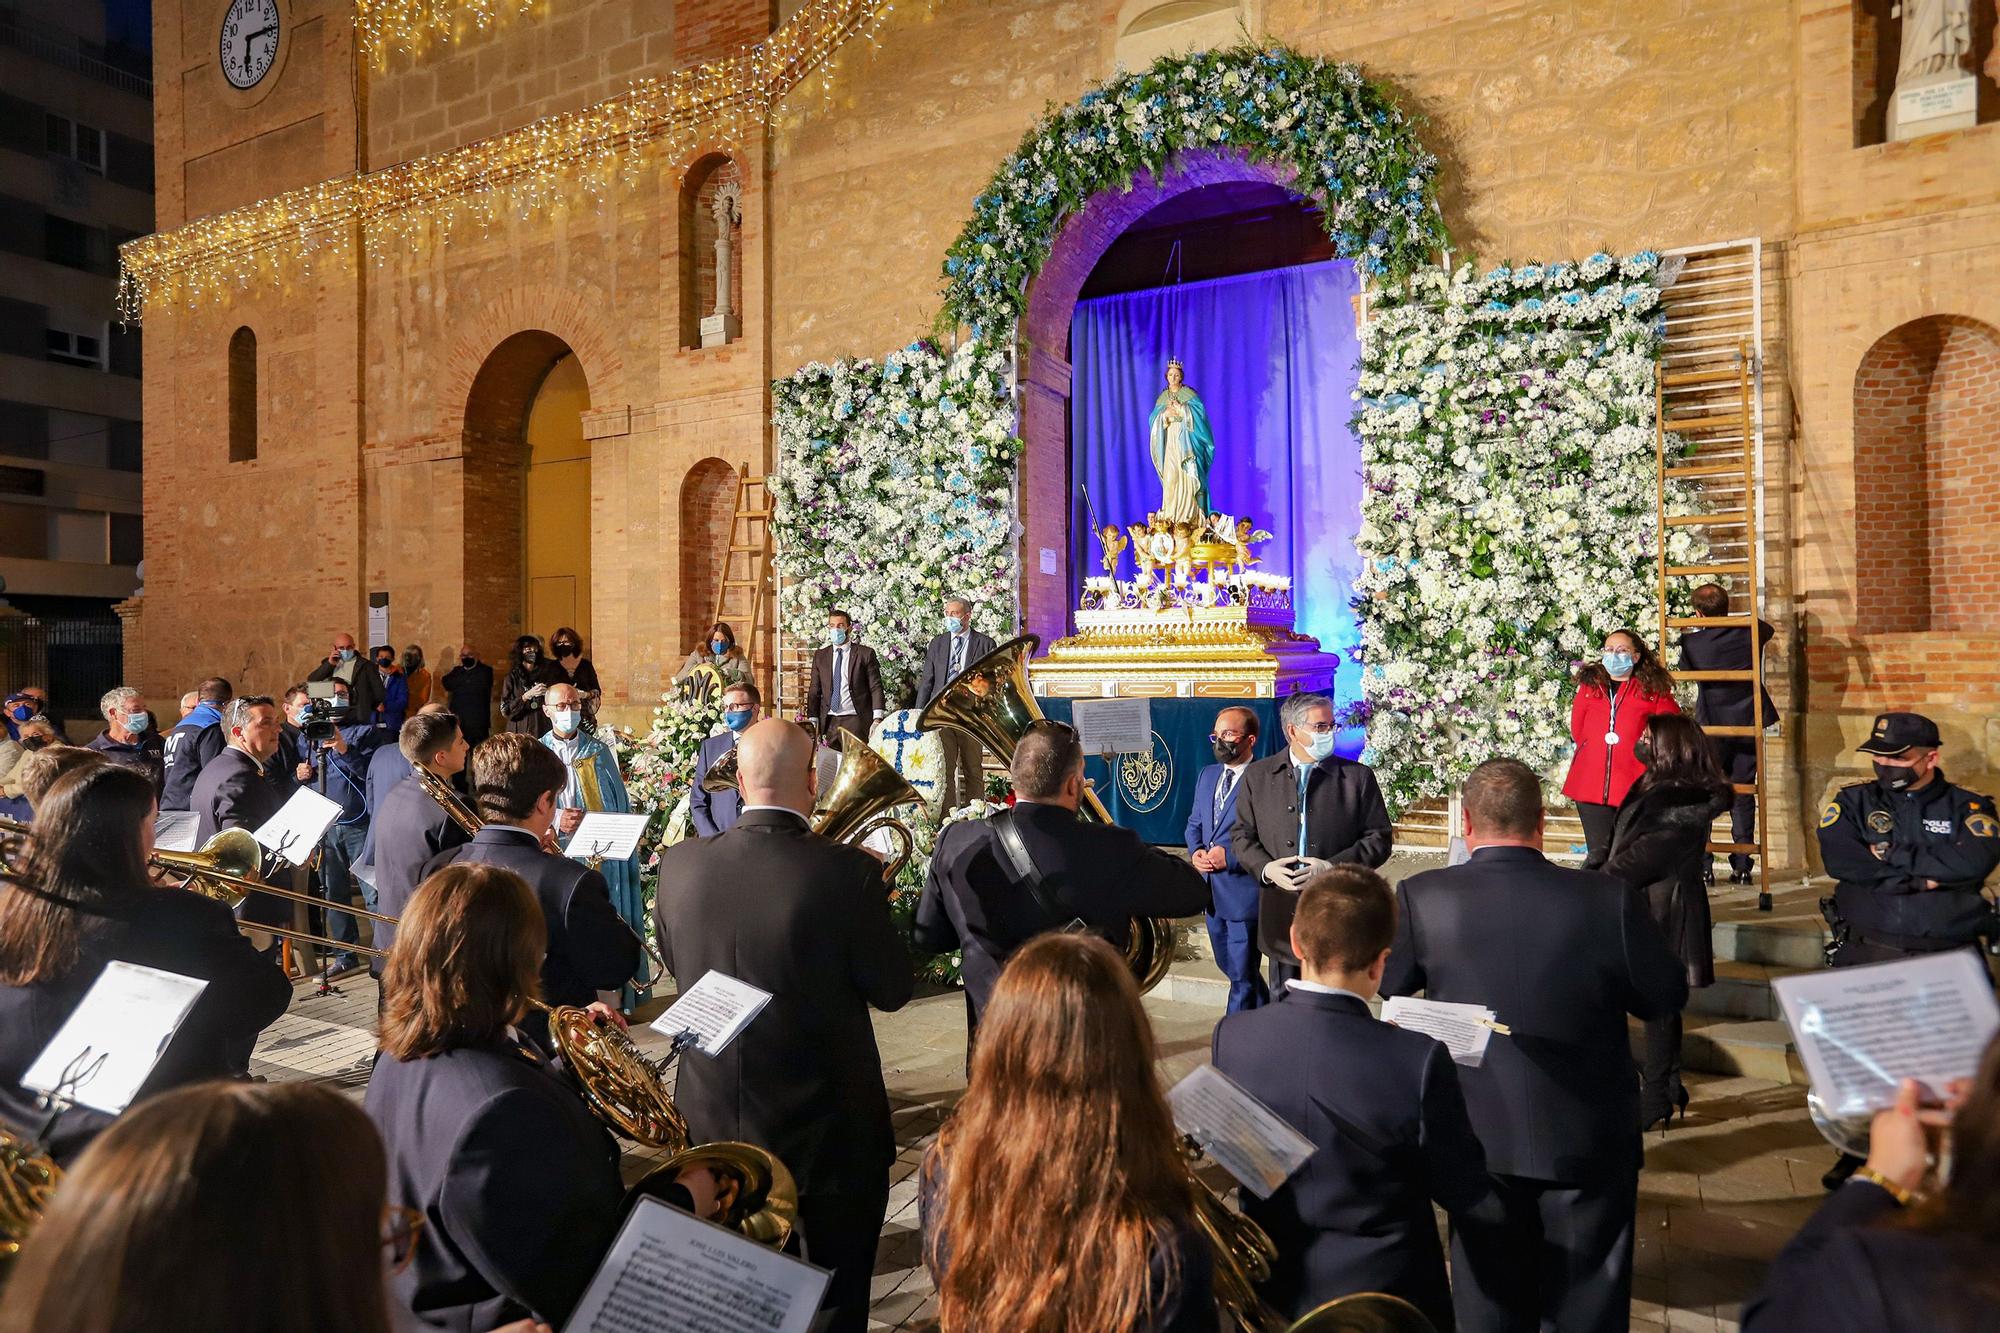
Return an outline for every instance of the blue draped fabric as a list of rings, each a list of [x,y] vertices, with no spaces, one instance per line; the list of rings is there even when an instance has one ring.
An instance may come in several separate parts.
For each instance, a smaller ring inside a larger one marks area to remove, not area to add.
[[[1359,368],[1359,347],[1352,303],[1359,281],[1350,261],[1327,262],[1080,301],[1071,327],[1073,508],[1070,522],[1073,593],[1102,566],[1081,489],[1086,487],[1101,522],[1133,523],[1158,506],[1162,489],[1150,455],[1149,420],[1171,356],[1184,360],[1187,383],[1205,403],[1216,446],[1209,482],[1211,508],[1252,520],[1276,536],[1259,548],[1263,569],[1292,577],[1300,629],[1343,657],[1337,689],[1343,704],[1358,694],[1358,669],[1351,659],[1358,634],[1349,602],[1360,562],[1353,541],[1360,522],[1361,481],[1358,440],[1349,428]]]

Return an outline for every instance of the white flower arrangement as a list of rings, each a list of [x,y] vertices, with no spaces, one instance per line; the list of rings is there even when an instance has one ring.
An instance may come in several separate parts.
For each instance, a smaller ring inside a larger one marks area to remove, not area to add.
[[[893,699],[913,685],[925,645],[941,626],[942,602],[956,595],[972,601],[976,627],[1000,639],[1012,632],[1016,572],[1013,476],[1018,449],[1005,359],[972,341],[947,354],[919,341],[883,359],[812,363],[773,385],[779,465],[771,486],[777,569],[784,584],[779,611],[786,633],[817,639],[830,609],[844,609],[881,658],[885,689]]]
[[[1010,344],[1029,282],[1046,262],[1062,223],[1101,192],[1127,189],[1140,173],[1160,174],[1177,152],[1225,147],[1291,172],[1290,188],[1321,203],[1327,235],[1370,278],[1396,280],[1429,262],[1445,245],[1445,229],[1435,201],[1436,158],[1419,143],[1414,120],[1355,66],[1307,56],[1285,46],[1247,47],[1164,56],[1146,70],[1109,79],[1036,123],[974,202],[973,215],[947,254],[943,323],[966,326],[993,346]]]
[[[1392,811],[1451,792],[1477,762],[1508,754],[1552,775],[1568,751],[1567,709],[1573,671],[1612,629],[1654,624],[1656,533],[1655,378],[1661,322],[1656,254],[1641,254],[1489,271],[1427,269],[1382,295],[1370,315],[1357,391],[1365,489],[1357,545],[1365,563],[1355,585],[1363,695],[1348,720],[1367,724],[1367,761],[1375,766]],[[1668,536],[1673,563],[1697,563],[1706,549],[1690,528],[1675,527]],[[1668,513],[1695,512],[1690,493],[1670,490]]]

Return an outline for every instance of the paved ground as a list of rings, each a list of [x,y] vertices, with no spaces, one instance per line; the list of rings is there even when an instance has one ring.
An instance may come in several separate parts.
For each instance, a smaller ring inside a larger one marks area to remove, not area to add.
[[[1647,1140],[1647,1170],[1642,1177],[1634,1329],[1733,1330],[1736,1308],[1777,1249],[1800,1225],[1821,1196],[1816,1179],[1832,1156],[1805,1120],[1802,1088],[1742,1078],[1692,1076],[1692,1117],[1663,1138],[1657,1131]],[[876,1028],[896,1118],[900,1152],[877,1269],[873,1329],[906,1329],[932,1313],[930,1282],[921,1265],[913,1172],[942,1115],[963,1089],[963,1004],[956,991],[923,995],[897,1015],[877,1016]],[[341,995],[314,997],[304,985],[294,1008],[259,1041],[253,1070],[273,1080],[319,1078],[361,1094],[372,1049],[375,990],[361,975],[340,982]],[[1205,1058],[1217,1006],[1148,998],[1162,1053],[1162,1076],[1171,1083]],[[636,1176],[657,1154],[637,1149],[627,1157],[628,1171]]]

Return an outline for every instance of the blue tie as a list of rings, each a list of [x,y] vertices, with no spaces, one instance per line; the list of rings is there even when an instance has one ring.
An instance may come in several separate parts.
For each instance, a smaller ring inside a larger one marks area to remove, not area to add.
[[[1236,775],[1233,770],[1225,768],[1218,785],[1214,805],[1215,817],[1219,821],[1236,780]]]
[[[1297,855],[1302,858],[1309,855],[1307,848],[1307,795],[1312,768],[1307,766],[1298,766],[1298,795],[1299,819],[1297,845]]]
[[[962,670],[964,638],[955,636],[952,641],[949,672],[954,677]]]

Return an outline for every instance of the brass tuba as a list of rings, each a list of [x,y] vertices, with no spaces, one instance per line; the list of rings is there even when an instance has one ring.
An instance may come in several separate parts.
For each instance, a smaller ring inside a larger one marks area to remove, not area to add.
[[[11,1258],[16,1254],[42,1216],[63,1173],[53,1160],[32,1143],[0,1129],[0,1259]]]
[[[900,845],[900,850],[884,869],[885,883],[893,883],[915,848],[907,825],[885,813],[898,806],[922,802],[922,796],[867,743],[852,739],[841,751],[841,762],[834,783],[816,802],[811,822],[812,831],[840,843],[856,845],[879,828],[890,833]]]
[[[674,1057],[652,1060],[616,1024],[600,1024],[583,1008],[530,1002],[547,1015],[550,1033],[592,1113],[616,1132],[644,1145],[667,1149],[668,1157],[648,1175],[668,1179],[689,1166],[712,1169],[723,1186],[721,1224],[771,1248],[783,1248],[796,1225],[798,1204],[796,1184],[787,1168],[771,1153],[753,1145],[731,1141],[692,1146],[687,1125],[666,1088],[666,1069]]]
[[[971,737],[1009,763],[1021,738],[1032,724],[1046,719],[1033,697],[1025,668],[1027,661],[1039,645],[1039,636],[1025,635],[1009,641],[965,668],[923,710],[918,720],[919,730],[953,729]],[[1132,919],[1125,957],[1142,993],[1154,989],[1165,976],[1173,958],[1174,929],[1172,919],[1136,917]],[[1115,823],[1095,793],[1086,786],[1078,812],[1080,818],[1106,824]]]

